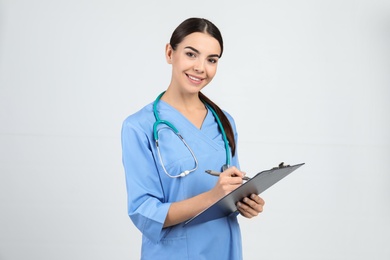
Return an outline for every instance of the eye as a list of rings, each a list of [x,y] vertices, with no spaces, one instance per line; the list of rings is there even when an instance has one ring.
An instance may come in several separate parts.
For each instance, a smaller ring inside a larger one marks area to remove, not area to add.
[[[214,64],[218,62],[218,59],[213,58],[209,58],[208,60],[209,62]]]
[[[195,58],[196,56],[196,54],[192,52],[186,52],[186,55],[191,58]]]

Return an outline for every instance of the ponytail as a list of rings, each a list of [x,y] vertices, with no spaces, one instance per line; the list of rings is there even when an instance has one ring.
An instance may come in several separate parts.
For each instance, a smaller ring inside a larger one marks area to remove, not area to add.
[[[233,157],[235,154],[236,146],[235,142],[233,129],[228,119],[221,109],[213,102],[203,94],[204,93],[199,92],[199,97],[201,100],[205,102],[213,108],[217,114],[220,119],[221,122],[226,134],[226,136],[228,140],[232,155]]]

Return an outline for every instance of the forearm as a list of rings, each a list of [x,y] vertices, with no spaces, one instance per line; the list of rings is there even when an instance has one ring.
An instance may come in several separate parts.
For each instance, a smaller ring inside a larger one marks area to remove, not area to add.
[[[219,177],[216,186],[212,189],[206,192],[193,197],[188,199],[177,202],[172,203],[168,211],[168,213],[164,223],[164,228],[178,224],[189,219],[205,209],[230,192],[238,187],[242,184],[242,178],[245,174],[237,169],[236,167],[231,167],[219,175]]]
[[[207,192],[203,193],[188,199],[177,202],[172,203],[170,207],[166,218],[164,224],[164,228],[178,224],[187,220],[194,216],[208,207],[219,199],[214,195],[212,191]]]

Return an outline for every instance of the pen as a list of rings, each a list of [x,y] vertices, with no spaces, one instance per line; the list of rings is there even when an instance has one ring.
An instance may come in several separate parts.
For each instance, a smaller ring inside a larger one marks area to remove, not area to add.
[[[222,172],[218,172],[210,170],[206,170],[205,172],[211,175],[215,176],[219,176],[221,173]],[[246,181],[250,180],[250,178],[246,176],[242,177],[242,179]]]

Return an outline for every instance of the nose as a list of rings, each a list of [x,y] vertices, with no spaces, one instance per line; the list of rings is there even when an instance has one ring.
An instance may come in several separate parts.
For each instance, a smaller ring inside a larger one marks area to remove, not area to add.
[[[204,62],[200,60],[197,60],[195,63],[193,68],[196,73],[200,73],[199,74],[204,72]]]

